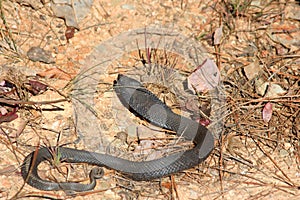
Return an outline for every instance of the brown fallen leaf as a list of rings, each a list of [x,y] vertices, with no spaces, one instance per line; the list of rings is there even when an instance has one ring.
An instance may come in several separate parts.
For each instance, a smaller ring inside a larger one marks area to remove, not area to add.
[[[70,41],[68,40],[74,37],[75,30],[76,28],[71,26],[67,26],[67,28],[65,32],[65,36],[68,42]]]
[[[55,67],[56,68],[51,68],[46,70],[43,72],[38,73],[39,76],[49,78],[55,78],[63,80],[71,80],[72,78],[72,76],[66,72],[60,69]]]
[[[41,81],[33,80],[29,80],[28,85],[30,87],[26,88],[34,95],[40,94],[44,92],[48,89],[48,86],[46,84],[39,82]]]
[[[5,122],[10,122],[18,118],[18,115],[16,114],[17,108],[14,108],[13,111],[8,112],[4,114],[1,114],[0,112],[0,123]]]
[[[16,171],[17,171],[17,168],[13,165],[9,165],[0,169],[0,175],[10,175]]]

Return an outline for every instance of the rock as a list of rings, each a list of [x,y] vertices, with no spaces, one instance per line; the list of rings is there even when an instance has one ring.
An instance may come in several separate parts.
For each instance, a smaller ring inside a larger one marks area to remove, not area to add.
[[[264,81],[261,79],[256,79],[255,81],[255,85],[256,93],[260,95],[260,96],[264,96],[268,85],[269,83]]]
[[[90,13],[90,10],[93,3],[93,0],[54,0],[51,4],[51,8],[54,13],[55,16],[61,18],[65,19],[66,25],[70,27],[74,27],[79,30],[79,25],[78,23],[83,19],[84,19],[87,14]]]
[[[256,93],[260,95],[261,96],[272,98],[276,97],[281,96],[287,92],[287,91],[283,89],[280,85],[273,83],[265,82],[261,79],[257,79],[255,82]]]
[[[248,80],[252,80],[253,78],[258,77],[256,76],[260,73],[261,69],[261,66],[257,63],[259,62],[253,62],[248,65],[244,67],[244,71],[246,76],[248,79]]]
[[[265,96],[265,97],[269,97],[271,98],[280,96],[284,95],[287,91],[283,89],[280,85],[273,83],[272,82],[269,86],[269,88]]]
[[[47,51],[39,47],[31,47],[27,53],[28,58],[33,61],[36,62],[38,61],[49,64],[51,63],[55,63],[55,61],[50,51]]]

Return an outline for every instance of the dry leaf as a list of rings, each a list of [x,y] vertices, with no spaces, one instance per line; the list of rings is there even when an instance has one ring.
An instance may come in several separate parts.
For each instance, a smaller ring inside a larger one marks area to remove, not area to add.
[[[206,92],[213,89],[214,88],[219,84],[220,78],[220,73],[217,66],[216,65],[212,60],[208,58],[199,66],[197,68],[188,78],[188,87],[193,93],[200,92]]]
[[[65,36],[67,40],[68,42],[69,40],[70,39],[74,37],[75,30],[75,27],[69,26],[67,26],[67,28],[65,32]]]
[[[223,34],[223,29],[222,31],[223,27],[222,24],[220,27],[215,30],[213,37],[213,41],[214,45],[218,45],[222,42],[221,41]]]
[[[12,110],[14,111],[8,112],[7,113],[3,115],[4,114],[0,114],[0,123],[5,122],[10,122],[18,118],[18,115],[16,113],[17,109],[15,108]]]
[[[51,78],[55,78],[63,80],[70,80],[72,78],[71,75],[64,71],[58,68],[50,68],[43,72],[38,73],[39,76],[44,77]]]
[[[45,92],[47,90],[48,86],[36,80],[29,80],[29,84],[28,82],[29,88],[26,88],[34,95],[35,95]]]
[[[264,107],[262,113],[262,115],[264,122],[268,123],[271,119],[272,115],[272,105],[269,101]]]

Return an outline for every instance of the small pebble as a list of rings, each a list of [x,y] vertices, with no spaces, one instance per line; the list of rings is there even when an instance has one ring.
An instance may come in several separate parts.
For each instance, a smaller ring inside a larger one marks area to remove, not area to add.
[[[128,4],[123,4],[121,7],[122,9],[133,10],[135,9],[134,5]]]

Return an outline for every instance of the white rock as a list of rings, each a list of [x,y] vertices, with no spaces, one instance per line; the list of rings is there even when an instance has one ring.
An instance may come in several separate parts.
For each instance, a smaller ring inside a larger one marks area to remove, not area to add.
[[[267,92],[265,96],[266,97],[271,97],[269,98],[281,96],[285,94],[287,91],[283,89],[280,85],[273,83],[272,83],[268,86],[270,87]]]

